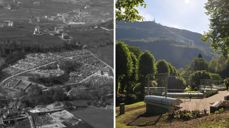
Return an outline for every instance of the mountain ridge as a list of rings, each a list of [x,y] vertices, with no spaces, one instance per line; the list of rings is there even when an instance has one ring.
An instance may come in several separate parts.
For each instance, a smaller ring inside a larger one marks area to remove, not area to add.
[[[125,42],[130,45],[136,46],[143,50],[148,50],[154,53],[155,57],[158,59],[165,59],[173,64],[178,68],[184,67],[186,65],[191,63],[192,58],[198,56],[196,55],[201,54],[208,60],[210,60],[214,55],[211,49],[209,44],[202,41],[201,39],[202,35],[196,32],[192,32],[188,30],[180,29],[175,28],[162,25],[152,21],[136,22],[130,23],[132,22],[126,22],[120,21],[122,22],[117,22],[116,28],[117,34],[116,36],[117,40],[121,40]],[[186,57],[184,56],[187,55]]]

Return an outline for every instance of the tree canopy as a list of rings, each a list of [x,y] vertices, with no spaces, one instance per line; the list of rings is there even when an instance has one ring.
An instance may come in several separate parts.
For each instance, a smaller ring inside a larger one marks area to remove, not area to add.
[[[204,70],[208,70],[208,64],[204,58],[203,58],[201,54],[199,54],[197,58],[194,58],[191,65],[191,69],[195,71]]]
[[[159,60],[156,65],[157,67],[157,72],[158,74],[165,73],[169,74],[170,73],[170,69],[168,63],[164,60]]]
[[[130,52],[131,52],[138,58],[142,53],[141,49],[135,46],[128,45],[128,48]]]
[[[116,44],[116,70],[117,78],[119,78],[125,76],[130,76],[132,72],[133,66],[130,53],[128,48],[127,45],[120,41]]]
[[[213,48],[220,51],[225,55],[227,55],[229,51],[229,1],[227,0],[208,0],[208,1],[205,6],[206,10],[207,10],[206,14],[210,16],[210,29],[204,36],[204,40],[207,40],[211,42]]]
[[[139,76],[140,78],[144,78],[148,75],[155,75],[156,71],[155,63],[155,59],[153,55],[148,51],[144,53],[140,56],[139,61]]]
[[[139,15],[139,12],[137,8],[135,7],[141,6],[145,7],[146,5],[144,1],[145,0],[117,0],[116,3],[116,20],[131,21],[135,21],[142,20],[143,18],[143,17]]]

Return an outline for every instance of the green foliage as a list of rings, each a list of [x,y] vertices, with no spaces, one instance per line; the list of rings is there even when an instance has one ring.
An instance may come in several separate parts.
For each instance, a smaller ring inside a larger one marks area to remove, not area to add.
[[[153,55],[148,51],[147,51],[141,55],[139,59],[139,79],[141,83],[140,89],[141,91],[140,90],[140,95],[141,99],[144,99],[145,88],[143,88],[147,85],[147,81],[150,80],[152,80],[154,76],[156,73],[155,59]]]
[[[170,69],[168,64],[167,61],[163,60],[159,60],[156,64],[157,69],[157,73],[160,74],[165,74],[163,73],[170,74],[170,70],[172,69]]]
[[[136,57],[137,58],[143,53],[140,48],[139,48],[135,46],[128,45],[128,47],[129,51],[133,53]]]
[[[220,109],[214,112],[214,114],[219,114],[224,112],[224,108],[220,108]]]
[[[229,71],[228,73],[229,67],[229,59],[228,57],[224,57],[222,56],[216,59],[211,60],[209,64],[209,71],[211,72],[221,74],[219,75],[223,78],[229,77]]]
[[[184,80],[185,79],[179,76],[175,76],[177,77],[169,77],[168,82],[168,88],[171,89],[185,89],[186,85],[186,81]]]
[[[156,74],[155,59],[153,55],[148,51],[144,53],[140,56],[139,61],[139,76],[141,80],[146,78],[147,75],[154,75]]]
[[[210,73],[211,79],[214,80],[222,80],[221,76],[219,74],[215,73]]]
[[[172,64],[168,63],[169,69],[170,74],[173,75],[177,75],[177,70],[176,69]]]
[[[224,111],[224,108],[220,108],[219,111],[221,113],[225,112]]]
[[[199,54],[198,58],[194,58],[191,65],[191,69],[195,71],[204,70],[208,70],[208,64],[205,60],[204,57],[203,59],[201,54]]]
[[[126,44],[120,41],[116,44],[116,74],[118,79],[120,79],[120,77],[126,76],[130,76],[132,72],[133,68],[133,65],[131,60],[131,56],[128,48]]]
[[[226,87],[228,91],[229,85],[229,78],[226,78],[224,81],[224,84]]]
[[[205,114],[201,114],[201,112],[197,110],[193,111],[190,111],[185,110],[181,111],[177,111],[174,113],[167,114],[169,115],[167,116],[171,119],[176,119],[180,120],[185,121],[192,119],[201,118],[199,117],[205,116]]]
[[[200,82],[203,80],[210,79],[211,77],[209,72],[205,71],[198,71],[194,72],[192,75],[191,73],[190,80],[192,88],[197,88],[195,87],[199,88],[199,85],[203,84]]]
[[[188,86],[185,88],[185,92],[192,92],[197,91],[190,86]]]
[[[137,95],[135,94],[128,94],[126,97],[125,103],[128,104],[133,103],[138,101]]]
[[[211,91],[207,91],[204,93],[204,97],[207,98],[214,95],[218,93],[218,91],[216,90],[209,90]]]
[[[145,0],[117,0],[116,3],[116,20],[133,21],[138,21],[143,19],[143,17],[139,15],[139,12],[136,7],[141,6],[145,7],[146,5],[144,1]]]
[[[138,71],[139,63],[137,58],[132,52],[131,54],[131,58],[133,66],[133,70],[130,80],[134,82],[136,82],[137,81],[139,77],[138,76]]]
[[[229,51],[229,29],[228,31],[229,25],[228,19],[229,11],[229,7],[228,9],[229,1],[227,0],[208,0],[208,1],[205,6],[206,11],[207,10],[206,14],[210,16],[210,29],[207,34],[206,32],[203,38],[206,40],[210,41],[212,43],[212,47],[217,50],[219,50],[225,55],[227,55]]]
[[[127,46],[124,42],[119,41],[116,45],[116,77],[117,75],[116,80],[118,84],[119,82],[121,83],[116,85],[120,85],[119,90],[115,90],[120,92],[123,93],[125,88],[128,87],[128,80],[131,75],[132,75],[133,69],[133,65],[130,52]]]

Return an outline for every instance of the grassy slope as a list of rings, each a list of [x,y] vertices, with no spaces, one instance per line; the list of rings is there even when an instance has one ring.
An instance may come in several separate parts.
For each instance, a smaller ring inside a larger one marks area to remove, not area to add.
[[[133,104],[127,105],[125,107],[126,113],[123,115],[117,116],[116,119],[116,127],[119,128],[132,128],[129,126],[124,125],[127,123],[129,122],[126,122],[126,119],[133,119],[132,115],[139,114],[137,113],[142,113],[144,111],[144,107],[143,109],[142,106],[144,106],[144,102],[138,102]],[[116,107],[116,113],[119,113],[119,107]],[[139,108],[140,107],[142,108],[138,109],[135,108],[138,108]],[[133,109],[137,109],[135,110]]]
[[[204,117],[187,121],[173,121],[172,123],[168,123],[165,119],[165,115],[164,117],[163,115],[159,122],[155,125],[148,126],[151,128],[228,128],[229,126],[229,111],[227,111],[221,114],[214,114]],[[134,104],[128,105],[126,107],[127,112],[123,115],[119,116],[116,117],[116,127],[119,128],[136,128],[136,126],[127,126],[127,124],[136,119],[136,117],[144,113],[146,108],[138,107],[144,105],[144,103],[143,102],[139,102]],[[141,124],[148,121],[153,121],[154,119],[154,117],[146,117],[142,120],[141,118],[139,123],[141,123]],[[118,110],[118,106],[116,109],[116,113]],[[132,111],[127,111],[130,110]]]

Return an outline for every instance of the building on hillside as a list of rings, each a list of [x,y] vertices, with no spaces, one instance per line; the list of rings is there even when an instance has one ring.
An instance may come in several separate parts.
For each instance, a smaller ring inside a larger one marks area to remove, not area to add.
[[[54,30],[56,33],[60,34],[64,32],[64,27],[62,26],[58,26],[60,27],[55,27]]]
[[[33,4],[35,6],[40,6],[41,4],[41,2],[39,1],[34,1]]]
[[[14,22],[10,20],[6,20],[1,22],[0,21],[0,26],[1,28],[6,27],[13,27],[14,26]]]
[[[64,40],[71,40],[73,38],[70,36],[66,33],[62,33],[61,38]]]

